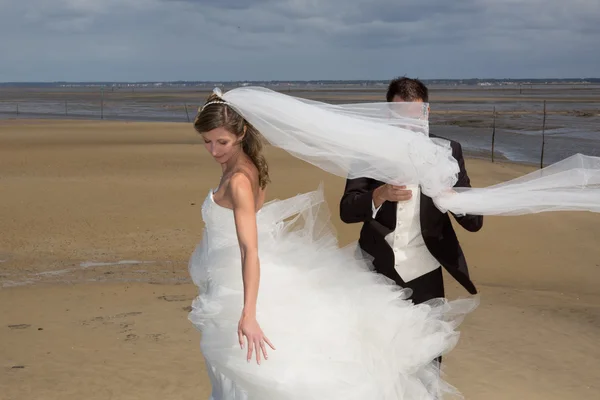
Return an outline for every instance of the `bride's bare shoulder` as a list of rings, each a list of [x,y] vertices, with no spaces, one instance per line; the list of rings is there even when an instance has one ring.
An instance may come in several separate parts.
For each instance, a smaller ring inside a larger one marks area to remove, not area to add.
[[[252,176],[244,171],[240,170],[233,173],[229,180],[228,188],[231,193],[238,192],[249,192],[254,193],[253,187],[254,187]]]
[[[254,198],[257,194],[257,181],[248,171],[240,170],[233,173],[229,179],[228,188],[230,195],[239,197],[240,195],[245,196],[251,195]]]
[[[249,183],[256,194],[256,190],[259,186],[259,175],[257,169],[251,161],[245,161],[238,163],[231,176],[230,181],[230,185],[242,185],[242,187],[246,187]]]
[[[252,172],[256,172],[250,169],[242,168],[232,174],[232,175],[229,181],[228,190],[232,199],[235,198],[241,198],[252,199],[256,206],[260,207],[264,201],[265,195],[265,190],[261,189],[259,184],[258,175]]]

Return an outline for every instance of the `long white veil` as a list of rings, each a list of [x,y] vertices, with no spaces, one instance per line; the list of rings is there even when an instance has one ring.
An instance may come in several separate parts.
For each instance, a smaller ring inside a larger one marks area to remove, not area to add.
[[[550,211],[573,210],[600,212],[600,158],[577,154],[560,162],[513,180],[485,188],[453,188],[458,178],[459,167],[447,140],[429,138],[427,103],[372,103],[333,105],[294,97],[260,87],[241,87],[226,92],[221,98],[261,132],[267,141],[299,158],[335,175],[348,178],[367,177],[393,184],[419,184],[424,194],[432,198],[439,209],[457,214],[496,215],[517,215]]]

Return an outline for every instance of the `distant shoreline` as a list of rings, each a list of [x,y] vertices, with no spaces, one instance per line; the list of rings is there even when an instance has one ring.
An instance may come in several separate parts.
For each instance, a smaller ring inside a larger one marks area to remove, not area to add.
[[[153,87],[168,86],[174,87],[231,86],[243,86],[248,85],[271,86],[327,85],[358,86],[364,85],[368,86],[387,85],[392,78],[387,79],[376,79],[334,80],[329,79],[313,80],[214,80],[210,81],[176,80],[134,81],[61,81],[17,82],[0,82],[0,87],[27,87],[31,88],[52,87],[67,87],[71,86],[90,87],[123,86],[138,87],[149,86]],[[587,77],[587,78],[475,78],[449,79],[421,79],[427,85],[510,85],[525,85],[529,84],[542,85],[573,84],[600,84],[600,78]]]

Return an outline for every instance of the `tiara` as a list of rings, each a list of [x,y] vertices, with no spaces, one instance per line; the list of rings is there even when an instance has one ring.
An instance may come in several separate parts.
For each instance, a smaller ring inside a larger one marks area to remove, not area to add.
[[[217,100],[213,101],[211,101],[203,105],[200,110],[201,111],[208,106],[212,104],[230,104],[225,101]]]
[[[201,112],[202,111],[208,106],[212,104],[223,104],[228,105],[229,103],[223,100],[215,100],[208,102],[201,107],[199,111]],[[213,94],[217,95],[220,98],[222,98],[222,92],[220,88],[216,87],[213,90]]]

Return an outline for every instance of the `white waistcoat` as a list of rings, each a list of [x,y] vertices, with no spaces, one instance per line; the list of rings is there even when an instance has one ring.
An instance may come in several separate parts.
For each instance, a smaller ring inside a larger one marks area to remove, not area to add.
[[[436,260],[426,247],[421,231],[420,218],[420,189],[418,185],[407,185],[406,189],[412,191],[412,198],[407,201],[397,202],[397,208],[396,225],[395,230],[385,237],[387,242],[393,250],[395,259],[395,269],[398,273],[404,282],[408,282],[428,273],[440,267],[440,263]],[[373,219],[381,207],[375,208],[373,204]]]

